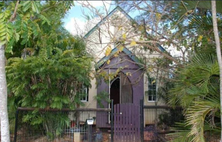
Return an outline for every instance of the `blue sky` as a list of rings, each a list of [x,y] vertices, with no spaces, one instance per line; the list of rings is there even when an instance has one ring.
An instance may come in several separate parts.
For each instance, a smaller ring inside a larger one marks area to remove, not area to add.
[[[79,6],[74,6],[70,9],[68,13],[63,20],[65,24],[69,22],[70,22],[71,18],[75,17],[78,18],[83,19],[84,20],[81,9],[84,9],[82,7],[78,5]],[[86,9],[85,9],[86,11],[88,10]]]
[[[78,30],[83,30],[84,30],[86,21],[88,21],[84,17],[83,10],[85,14],[90,14],[90,11],[82,6],[80,5],[85,2],[87,1],[78,1],[80,2],[75,2],[75,6],[74,6],[69,10],[67,14],[63,20],[64,24],[64,26],[70,33],[75,34],[79,34],[78,31]],[[89,1],[89,3],[93,6],[97,8],[101,8],[103,5],[102,1]],[[105,1],[106,7],[109,8],[111,1]]]

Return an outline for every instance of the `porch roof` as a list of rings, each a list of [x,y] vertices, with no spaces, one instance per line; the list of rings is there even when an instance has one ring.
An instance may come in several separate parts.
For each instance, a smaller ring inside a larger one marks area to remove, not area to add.
[[[120,50],[116,47],[113,49],[112,49],[111,53],[107,56],[105,56],[96,63],[95,68],[96,69],[98,69],[103,65],[110,59],[115,55],[113,54],[115,54]],[[133,61],[140,66],[141,66],[141,62],[139,60],[130,50],[125,47],[124,47],[122,51],[123,52]]]

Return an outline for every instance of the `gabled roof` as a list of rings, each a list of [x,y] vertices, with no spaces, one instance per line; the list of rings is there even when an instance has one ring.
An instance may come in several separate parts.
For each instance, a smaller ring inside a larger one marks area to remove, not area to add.
[[[115,6],[117,7],[115,8],[106,16],[98,23],[87,33],[86,33],[84,37],[83,37],[84,39],[88,37],[96,30],[101,26],[99,25],[101,25],[110,17],[117,11],[119,11],[125,15],[128,19],[138,25],[138,23],[127,13],[119,6]],[[167,51],[159,44],[157,44],[158,48],[163,52]],[[146,33],[148,36],[150,35],[146,32]]]
[[[95,68],[98,69],[103,65],[105,64],[103,63],[105,63],[115,55],[113,54],[115,54],[120,50],[116,47],[113,49],[112,49],[111,53],[107,56],[105,56],[96,63]],[[125,47],[124,47],[122,51],[124,53],[133,61],[137,64],[140,65],[142,64],[140,63],[138,58],[128,49]]]
[[[117,11],[119,10],[121,12],[130,20],[134,21],[134,19],[127,14],[121,7],[117,6],[115,7],[117,8],[115,8],[106,16],[98,23],[87,33],[85,34],[84,38],[86,38],[98,28],[99,28],[100,24],[101,25],[110,17]]]

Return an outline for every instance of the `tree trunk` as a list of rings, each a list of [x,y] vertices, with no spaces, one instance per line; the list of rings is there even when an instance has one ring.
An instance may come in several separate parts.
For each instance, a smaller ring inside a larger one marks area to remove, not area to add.
[[[0,113],[1,129],[1,142],[10,142],[9,127],[8,115],[7,106],[7,85],[6,81],[5,64],[5,51],[4,46],[0,46]]]
[[[211,0],[212,10],[212,14],[213,26],[214,34],[216,45],[216,49],[218,62],[219,66],[220,74],[220,111],[222,111],[222,62],[221,51],[220,42],[218,28],[217,24],[216,11],[216,2],[215,0]],[[222,142],[222,113],[220,113],[221,117],[220,115],[221,119],[221,138],[220,142]]]

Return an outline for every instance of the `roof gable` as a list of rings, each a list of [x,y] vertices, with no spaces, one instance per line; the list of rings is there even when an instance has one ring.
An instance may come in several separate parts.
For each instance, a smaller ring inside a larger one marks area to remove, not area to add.
[[[89,37],[92,33],[100,27],[100,25],[101,25],[109,18],[117,11],[119,11],[125,15],[129,20],[134,21],[134,19],[127,14],[121,7],[118,6],[115,8],[106,16],[98,23],[87,33],[85,34],[84,38],[85,38]]]
[[[109,18],[116,12],[119,11],[127,17],[127,19],[128,19],[138,25],[138,23],[127,13],[119,6],[115,6],[117,7],[115,8],[107,15],[98,23],[87,33],[85,35],[83,38],[86,39],[88,37],[96,30]],[[156,44],[160,51],[165,52],[167,51],[161,46],[161,45],[157,43],[158,44]],[[146,33],[148,36],[150,35],[146,32]],[[115,50],[115,49],[116,48],[112,49]]]

